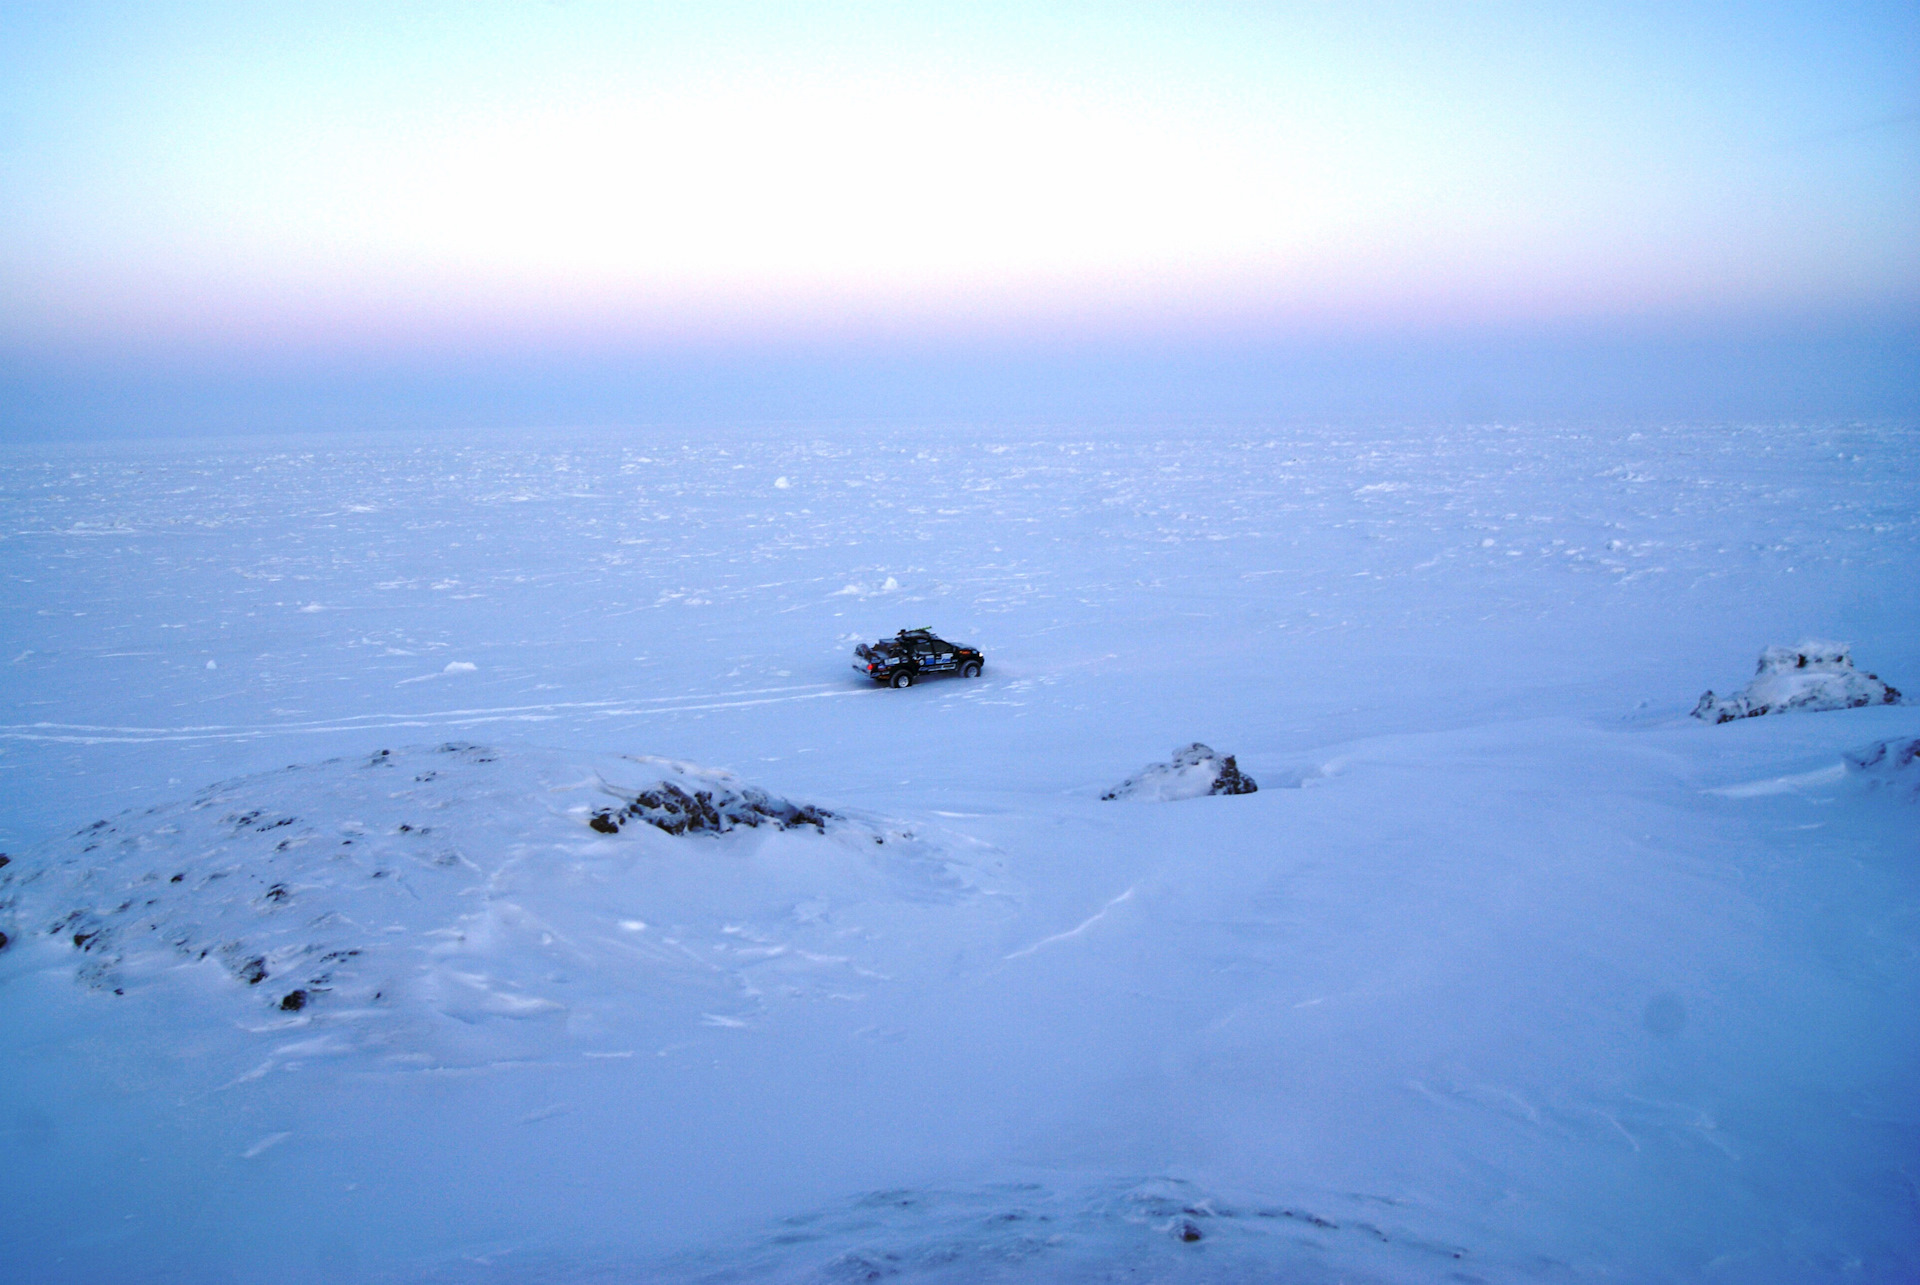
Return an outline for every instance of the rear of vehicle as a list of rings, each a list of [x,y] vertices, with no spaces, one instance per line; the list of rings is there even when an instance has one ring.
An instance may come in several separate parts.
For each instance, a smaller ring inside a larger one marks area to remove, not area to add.
[[[907,681],[898,685],[910,685],[911,677],[907,672],[906,657],[896,654],[889,644],[883,641],[870,645],[862,643],[856,647],[853,668],[882,685],[891,685],[896,677],[906,675]]]

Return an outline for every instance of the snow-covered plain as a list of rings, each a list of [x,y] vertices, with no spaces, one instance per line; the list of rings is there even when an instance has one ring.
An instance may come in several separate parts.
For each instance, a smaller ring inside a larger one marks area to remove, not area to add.
[[[1920,435],[1910,425],[1543,429],[629,433],[14,447],[0,454],[0,572],[5,578],[0,738],[0,1241],[8,1279],[43,1281],[1233,1280],[1894,1282],[1920,1278],[1920,847],[1912,703],[1707,723],[1687,716],[1702,689],[1737,689],[1763,647],[1833,638],[1894,687],[1920,690]],[[593,830],[653,769],[632,756],[662,756],[833,814],[829,823],[673,836],[640,822]],[[852,674],[852,644],[921,624],[986,651],[987,674],[885,691]],[[1101,800],[1113,783],[1196,739],[1234,755],[1259,792],[1161,802]]]

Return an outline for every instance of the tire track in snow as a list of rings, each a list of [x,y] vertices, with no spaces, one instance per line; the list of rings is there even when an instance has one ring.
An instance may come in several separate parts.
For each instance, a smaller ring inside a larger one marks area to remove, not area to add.
[[[1112,899],[1097,912],[1073,928],[1045,938],[1026,947],[1003,956],[1003,962],[1030,955],[1051,944],[1078,936],[1104,918],[1111,909],[1128,900],[1134,895],[1137,886],[1131,886]]]
[[[824,685],[817,687],[762,689],[713,695],[631,701],[559,702],[550,704],[365,715],[284,724],[194,725],[173,728],[69,724],[42,722],[0,726],[0,740],[80,744],[245,741],[281,736],[416,728],[465,727],[501,722],[542,722],[580,714],[596,718],[633,718],[750,707],[871,694],[867,690]]]

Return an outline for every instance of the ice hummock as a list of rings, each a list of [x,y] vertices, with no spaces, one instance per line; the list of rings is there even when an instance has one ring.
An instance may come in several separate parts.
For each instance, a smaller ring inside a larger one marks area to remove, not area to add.
[[[1132,799],[1151,801],[1170,801],[1225,794],[1246,794],[1258,791],[1255,781],[1240,771],[1232,755],[1221,756],[1205,744],[1196,742],[1176,751],[1169,762],[1152,764],[1101,795],[1103,800]]]
[[[1900,693],[1871,673],[1855,669],[1850,644],[1807,640],[1796,647],[1767,647],[1760,655],[1756,676],[1743,691],[1723,698],[1708,689],[1692,712],[1694,717],[1717,724],[1741,718],[1794,711],[1821,711],[1900,703]]]

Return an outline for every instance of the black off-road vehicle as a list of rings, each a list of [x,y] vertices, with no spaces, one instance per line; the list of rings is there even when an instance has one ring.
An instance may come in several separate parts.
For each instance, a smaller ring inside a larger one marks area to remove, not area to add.
[[[984,656],[976,649],[944,641],[925,628],[901,630],[894,639],[856,646],[854,669],[878,683],[898,688],[909,687],[921,677],[943,673],[955,673],[968,678],[977,677],[983,670]]]

